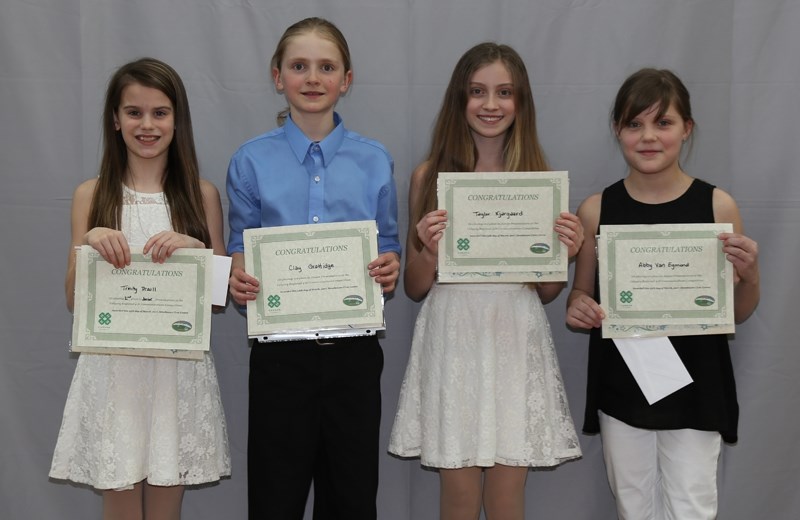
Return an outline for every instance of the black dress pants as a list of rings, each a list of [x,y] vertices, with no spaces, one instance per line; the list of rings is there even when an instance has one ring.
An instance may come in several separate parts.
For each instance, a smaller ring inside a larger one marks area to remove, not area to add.
[[[380,378],[383,366],[383,352],[375,336],[335,339],[331,345],[321,345],[314,341],[267,343],[253,343],[250,358],[248,456],[248,503],[250,520],[302,520],[312,479],[315,487],[314,520],[375,520],[378,479],[379,435],[381,407]]]

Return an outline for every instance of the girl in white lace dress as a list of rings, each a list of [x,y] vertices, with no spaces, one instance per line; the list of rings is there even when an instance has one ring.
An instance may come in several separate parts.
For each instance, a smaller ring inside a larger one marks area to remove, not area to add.
[[[83,353],[79,358],[67,401],[49,476],[86,484],[103,491],[104,518],[180,518],[184,486],[216,481],[230,474],[230,459],[226,428],[213,359],[207,352],[201,360]],[[76,260],[72,248],[87,244],[97,250],[104,259],[119,269],[131,263],[131,247],[151,255],[153,262],[164,262],[177,248],[212,248],[216,254],[224,254],[221,205],[217,189],[199,176],[187,98],[181,79],[171,67],[157,60],[144,58],[122,66],[109,81],[103,117],[104,151],[99,176],[80,184],[74,194],[72,208],[72,238],[66,280],[66,297],[69,310],[73,310]]]
[[[441,519],[478,519],[482,505],[488,518],[524,518],[524,488],[528,467],[553,466],[582,455],[567,402],[548,322],[542,305],[556,298],[564,283],[510,284],[436,284],[437,247],[447,223],[446,211],[437,210],[436,180],[439,171],[543,171],[549,169],[537,140],[533,100],[525,66],[516,52],[508,46],[484,42],[466,52],[455,67],[435,127],[429,156],[412,174],[409,197],[410,221],[417,224],[409,230],[404,281],[407,295],[416,301],[425,299],[415,326],[412,348],[388,450],[401,457],[420,457],[424,466],[439,468],[441,487]],[[555,229],[573,257],[583,242],[583,229],[575,215],[565,212],[557,219]]]

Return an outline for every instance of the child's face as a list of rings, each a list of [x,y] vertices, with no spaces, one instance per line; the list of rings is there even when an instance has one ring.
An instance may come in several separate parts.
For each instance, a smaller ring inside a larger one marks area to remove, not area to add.
[[[326,116],[332,113],[339,96],[346,92],[352,79],[352,71],[345,71],[341,53],[333,42],[313,32],[308,32],[292,38],[286,47],[280,69],[274,68],[272,72],[277,90],[284,93],[294,118],[317,114]]]
[[[171,102],[167,96],[158,89],[147,87],[134,83],[125,87],[122,92],[120,104],[115,114],[114,121],[116,130],[120,131],[127,148],[129,157],[134,156],[144,159],[165,158],[174,135],[174,110]]]
[[[502,62],[497,61],[477,69],[471,78],[468,87],[468,98],[466,108],[466,116],[468,124],[474,135],[486,138],[502,137],[515,120],[515,110],[514,87],[510,73]]]
[[[693,125],[691,121],[685,121],[679,114],[672,103],[669,108],[660,118],[656,118],[660,107],[656,105],[649,107],[636,116],[632,121],[623,127],[616,129],[623,155],[631,170],[644,174],[654,174],[666,171],[673,171],[678,168],[682,143],[690,136]]]

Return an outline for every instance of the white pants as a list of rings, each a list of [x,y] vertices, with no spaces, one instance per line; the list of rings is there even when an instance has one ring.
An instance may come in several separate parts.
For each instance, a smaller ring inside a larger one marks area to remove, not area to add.
[[[671,430],[649,430],[632,427],[601,412],[599,416],[604,457],[609,482],[616,499],[619,520],[714,520],[717,513],[717,468],[721,447],[721,437],[719,433],[689,429]]]

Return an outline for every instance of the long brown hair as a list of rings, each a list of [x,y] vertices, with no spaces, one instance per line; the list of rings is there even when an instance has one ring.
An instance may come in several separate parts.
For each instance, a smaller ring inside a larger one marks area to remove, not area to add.
[[[324,39],[328,40],[334,44],[340,52],[345,74],[352,69],[350,51],[345,37],[335,24],[325,19],[317,17],[310,17],[299,21],[287,28],[281,37],[271,60],[271,68],[280,70],[286,49],[292,38],[309,33],[315,33]],[[290,111],[288,107],[279,112],[276,119],[279,126],[283,125]]]
[[[476,71],[484,66],[500,61],[506,68],[512,77],[516,115],[513,123],[506,132],[504,148],[505,170],[510,171],[545,171],[549,168],[537,136],[535,107],[526,67],[518,53],[509,46],[492,42],[484,42],[472,47],[460,58],[453,71],[434,127],[431,147],[423,180],[421,202],[410,217],[412,222],[417,222],[426,214],[437,207],[436,185],[438,172],[473,172],[478,159],[477,151],[466,116],[470,80]],[[417,236],[412,234],[414,245],[418,248],[423,247]]]
[[[202,241],[207,247],[211,247],[210,234],[208,230],[200,185],[199,168],[194,143],[190,112],[185,87],[177,72],[168,65],[154,58],[142,58],[122,66],[112,75],[107,88],[103,113],[103,154],[100,165],[98,179],[93,196],[89,218],[89,228],[101,226],[120,230],[122,209],[122,186],[128,164],[127,149],[121,134],[114,126],[114,117],[119,107],[124,89],[129,85],[136,84],[159,90],[169,98],[173,106],[175,126],[173,138],[169,146],[166,170],[163,175],[163,189],[170,211],[171,224],[175,231],[189,235]]]

